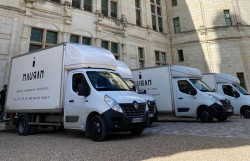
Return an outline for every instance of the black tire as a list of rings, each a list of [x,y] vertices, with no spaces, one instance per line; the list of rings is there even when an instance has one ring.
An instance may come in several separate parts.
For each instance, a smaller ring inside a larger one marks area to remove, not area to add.
[[[199,110],[199,118],[202,122],[206,123],[214,121],[213,120],[213,115],[210,109],[206,108],[203,108]]]
[[[154,121],[153,118],[150,118],[149,125],[149,127],[151,127]]]
[[[28,125],[29,118],[26,114],[25,116],[23,116],[18,119],[17,128],[19,135],[21,135],[26,136],[31,134],[31,127],[32,126]]]
[[[141,126],[141,127],[130,129],[131,134],[136,136],[141,134],[143,132],[144,128],[144,127]]]
[[[242,112],[243,117],[246,118],[250,118],[250,107],[248,107],[244,108],[244,110]]]
[[[219,117],[216,119],[220,122],[226,121],[228,117]]]
[[[91,119],[89,122],[88,129],[89,127],[88,133],[90,137],[93,141],[101,141],[105,140],[107,134],[106,125],[104,119],[100,116],[97,115],[92,118]]]

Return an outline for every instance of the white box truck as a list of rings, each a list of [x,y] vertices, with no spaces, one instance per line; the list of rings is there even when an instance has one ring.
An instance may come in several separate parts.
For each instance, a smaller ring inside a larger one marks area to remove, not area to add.
[[[211,122],[215,117],[220,121],[224,121],[233,114],[233,108],[228,100],[223,96],[218,93],[214,92],[205,84],[201,81],[202,75],[201,71],[197,69],[183,66],[173,66],[167,66],[148,68],[136,70],[132,71],[133,79],[140,88],[147,91],[147,93],[151,95],[155,98],[159,114],[172,115],[179,117],[193,117],[199,119],[203,122]]]
[[[202,79],[210,88],[215,90],[219,93],[223,95],[228,98],[231,102],[231,103],[234,108],[234,115],[240,115],[244,117],[245,118],[250,118],[250,96],[246,90],[242,87],[240,86],[240,82],[238,78],[234,76],[222,73],[219,74],[215,73],[210,73],[208,74],[203,74],[203,78]]]
[[[156,122],[158,118],[157,113],[157,108],[155,100],[155,98],[150,95],[146,94],[146,90],[143,91],[134,83],[131,70],[129,68],[124,62],[117,60],[117,67],[116,72],[120,74],[120,75],[125,81],[130,88],[135,91],[143,97],[146,101],[148,105],[148,109],[149,125],[150,127],[155,120]]]
[[[62,126],[66,129],[74,129],[83,131],[95,141],[99,141],[104,140],[107,133],[115,131],[131,131],[132,134],[141,134],[145,125],[147,104],[141,96],[129,88],[121,77],[115,72],[117,64],[113,55],[110,51],[100,48],[83,45],[68,43],[63,43],[58,45],[18,56],[12,58],[9,85],[7,96],[6,113],[18,113],[17,129],[20,135],[29,135],[33,126]]]

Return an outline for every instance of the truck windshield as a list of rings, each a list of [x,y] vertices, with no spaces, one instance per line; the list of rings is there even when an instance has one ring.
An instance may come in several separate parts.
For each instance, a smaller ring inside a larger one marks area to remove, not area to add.
[[[131,90],[133,90],[133,86],[135,86],[136,90],[135,92],[137,92],[139,94],[143,94],[142,90],[131,80],[125,80],[125,81]]]
[[[233,84],[234,87],[240,92],[244,95],[249,95],[247,91],[242,87],[236,84]]]
[[[90,81],[94,88],[98,91],[119,91],[123,90],[126,91],[130,91],[129,87],[126,84],[123,80],[118,74],[110,72],[101,72],[93,71],[89,71],[88,70],[87,75]]]
[[[190,81],[194,84],[196,88],[203,92],[213,92],[207,85],[200,80],[196,79],[190,79]]]

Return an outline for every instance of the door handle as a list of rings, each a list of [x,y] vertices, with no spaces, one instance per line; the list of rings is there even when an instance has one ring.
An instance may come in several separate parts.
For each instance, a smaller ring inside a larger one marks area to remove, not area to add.
[[[69,102],[73,103],[74,102],[73,98],[72,100],[69,100]]]
[[[180,99],[184,99],[181,97],[177,98]]]

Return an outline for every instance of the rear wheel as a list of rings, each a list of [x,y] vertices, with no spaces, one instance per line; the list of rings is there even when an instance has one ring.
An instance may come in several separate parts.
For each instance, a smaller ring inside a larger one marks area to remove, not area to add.
[[[199,110],[199,118],[202,122],[206,123],[214,121],[213,120],[213,116],[211,110],[210,110],[207,108],[203,108]]]
[[[228,117],[219,117],[216,119],[220,122],[226,121]]]
[[[25,136],[30,134],[31,132],[31,126],[29,125],[28,124],[29,117],[28,116],[24,116],[20,118],[19,118],[17,126],[17,129],[19,133],[19,135],[21,135]]]
[[[105,123],[104,119],[100,116],[95,116],[92,118],[91,119],[89,123],[89,134],[90,138],[94,141],[102,141],[106,138],[107,132]]]
[[[250,107],[246,107],[242,112],[243,117],[246,118],[250,118]]]

